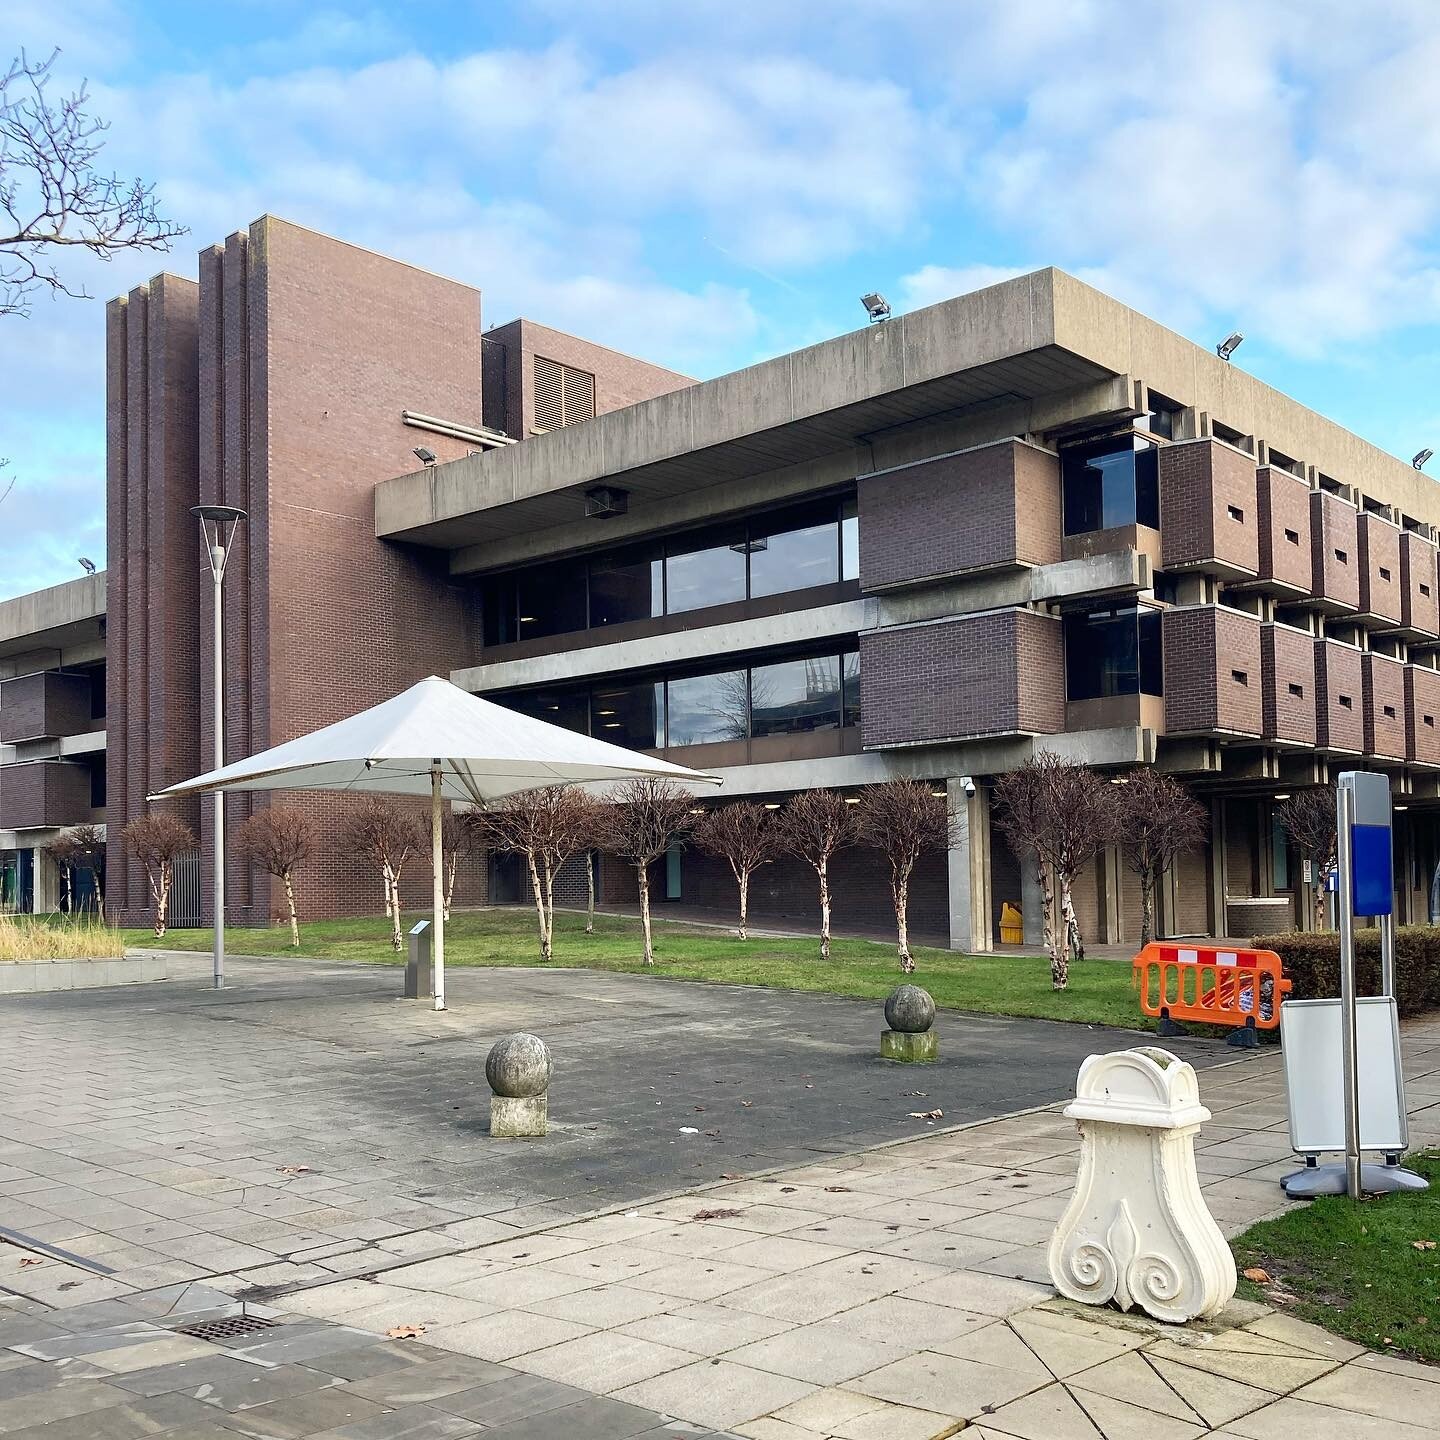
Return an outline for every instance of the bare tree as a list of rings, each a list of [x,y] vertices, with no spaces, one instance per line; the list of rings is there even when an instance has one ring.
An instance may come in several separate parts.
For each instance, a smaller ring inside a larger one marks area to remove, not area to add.
[[[1058,886],[1062,915],[1073,916],[1072,888],[1078,871],[1106,844],[1113,830],[1110,787],[1088,768],[1062,759],[1052,752],[1042,751],[1016,770],[1000,777],[995,787],[996,822],[1018,854],[1034,858],[1042,891],[1045,944],[1051,960],[1053,988],[1066,988],[1071,948],[1071,926],[1064,923],[1057,932],[1054,913],[1055,891]]]
[[[239,850],[264,871],[282,882],[287,904],[292,946],[300,946],[294,871],[310,857],[316,842],[315,830],[309,816],[294,806],[272,805],[251,815],[240,827],[237,838]]]
[[[1282,827],[1303,858],[1311,863],[1311,882],[1316,929],[1323,928],[1326,923],[1326,879],[1328,871],[1337,864],[1337,810],[1336,793],[1333,787],[1316,787],[1296,792],[1279,805],[1276,812]]]
[[[726,860],[738,885],[739,909],[739,939],[747,939],[749,883],[754,871],[774,860],[779,848],[779,834],[772,812],[753,802],[737,802],[707,811],[694,825],[693,840],[698,849]]]
[[[634,867],[638,885],[645,965],[655,964],[650,909],[649,865],[666,852],[691,827],[694,798],[691,792],[671,781],[659,778],[640,777],[627,780],[616,788],[604,812],[601,827],[601,848]]]
[[[577,852],[589,844],[593,833],[593,803],[585,793],[570,786],[550,786],[510,796],[502,807],[486,812],[485,823],[493,846],[522,855],[526,859],[538,921],[541,957],[547,961],[553,957],[554,880],[560,868]]]
[[[345,836],[350,846],[371,861],[381,871],[386,913],[391,923],[391,942],[394,952],[402,951],[400,881],[405,864],[423,845],[424,838],[416,815],[393,801],[378,795],[365,795],[345,826]]]
[[[191,828],[176,816],[151,812],[138,817],[127,824],[122,833],[127,850],[145,867],[153,904],[153,929],[156,940],[164,937],[167,925],[167,910],[176,858],[196,848],[196,838]]]
[[[129,250],[167,251],[172,240],[188,231],[159,215],[152,185],[103,173],[96,165],[108,124],[90,113],[87,86],[53,103],[48,91],[58,50],[43,62],[31,62],[23,51],[0,77],[0,314],[27,314],[33,293],[45,290],[77,298],[88,298],[86,290],[62,279],[50,258],[67,247],[82,249],[104,261]]]
[[[1123,786],[1116,787],[1111,802],[1115,838],[1129,867],[1140,883],[1142,912],[1140,944],[1149,944],[1155,937],[1155,897],[1158,884],[1180,855],[1194,851],[1204,844],[1208,831],[1208,812],[1178,781],[1149,765],[1130,771]]]
[[[78,852],[70,834],[63,834],[43,847],[59,872],[61,883],[61,904],[66,913],[72,913],[74,887],[73,872],[78,862]]]
[[[104,914],[104,866],[106,850],[106,838],[101,828],[92,824],[83,824],[72,828],[67,835],[74,849],[76,869],[90,869],[93,883],[97,916],[103,920]]]
[[[776,815],[781,849],[808,863],[816,872],[819,887],[820,919],[820,959],[829,961],[831,948],[831,898],[829,882],[829,863],[838,851],[854,844],[858,834],[857,808],[833,790],[811,790],[794,795]]]
[[[443,917],[446,922],[450,920],[454,889],[459,866],[462,860],[479,852],[485,844],[485,830],[483,824],[472,818],[484,812],[455,810],[452,806],[442,814]]]
[[[909,945],[908,928],[909,887],[915,866],[923,854],[945,848],[949,843],[951,824],[945,793],[936,793],[930,784],[910,779],[896,779],[862,790],[859,808],[859,821],[862,838],[885,854],[890,863],[892,895],[897,924],[898,952],[902,973],[914,972],[915,964]]]

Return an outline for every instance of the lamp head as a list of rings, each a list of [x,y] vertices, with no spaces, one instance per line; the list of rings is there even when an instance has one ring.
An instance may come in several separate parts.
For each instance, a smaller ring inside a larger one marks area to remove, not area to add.
[[[427,467],[434,466],[437,462],[437,457],[434,451],[424,446],[419,446],[414,448],[412,453]]]
[[[1244,335],[1237,331],[1229,334],[1216,348],[1216,353],[1222,360],[1229,361],[1234,352],[1244,340]]]
[[[1414,456],[1411,463],[1414,469],[1418,470],[1422,470],[1428,461],[1433,458],[1434,452],[1431,448],[1424,448]]]
[[[877,292],[864,294],[861,298],[861,302],[865,309],[872,324],[891,318],[892,313],[891,308],[885,297]]]

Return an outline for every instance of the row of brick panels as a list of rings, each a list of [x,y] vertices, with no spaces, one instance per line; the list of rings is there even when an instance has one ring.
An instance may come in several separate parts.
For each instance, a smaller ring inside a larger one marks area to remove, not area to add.
[[[56,738],[85,733],[93,728],[91,682],[88,675],[48,671],[40,671],[0,682],[0,743],[13,744],[43,738]]]
[[[0,829],[9,830],[62,827],[86,823],[92,819],[90,771],[87,766],[64,760],[17,762],[0,767]]]
[[[1440,597],[1436,545],[1272,465],[1257,468],[1249,455],[1220,441],[1207,439],[1167,445],[1159,451],[1162,565],[1169,570],[1200,570],[1262,585],[1283,597],[1369,618],[1374,625],[1432,638],[1440,634]],[[862,589],[880,589],[989,568],[1054,563],[1062,555],[1059,463],[1050,453],[1011,439],[868,476],[859,480]]]
[[[1440,766],[1440,673],[1219,606],[1174,607],[1162,615],[1165,734],[1231,736]],[[1013,609],[861,634],[862,740],[866,747],[892,747],[998,735],[1057,733],[1067,728],[1062,627],[1056,617]]]

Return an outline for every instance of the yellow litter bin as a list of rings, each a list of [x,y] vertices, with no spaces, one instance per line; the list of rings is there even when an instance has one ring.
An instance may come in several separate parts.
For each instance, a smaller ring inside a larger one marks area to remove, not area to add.
[[[1001,942],[1005,944],[1022,944],[1024,940],[1023,918],[1019,909],[1010,902],[1003,902],[1000,921],[1000,932]]]

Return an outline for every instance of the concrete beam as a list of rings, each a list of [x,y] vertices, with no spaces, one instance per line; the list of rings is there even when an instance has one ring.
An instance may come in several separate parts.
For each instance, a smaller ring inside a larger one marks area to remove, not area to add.
[[[0,655],[20,654],[43,649],[56,649],[84,638],[75,632],[75,628],[104,617],[106,603],[106,572],[100,572],[0,602]]]

